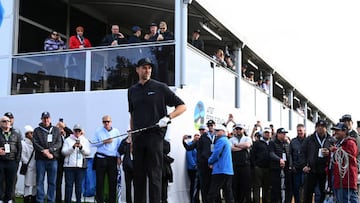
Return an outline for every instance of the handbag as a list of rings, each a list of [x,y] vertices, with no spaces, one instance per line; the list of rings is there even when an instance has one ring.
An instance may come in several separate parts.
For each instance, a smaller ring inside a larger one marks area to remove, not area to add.
[[[31,155],[27,163],[26,164],[24,163],[23,162],[20,168],[20,172],[18,172],[22,175],[26,175],[28,168],[28,166],[33,156],[34,152],[34,150],[33,150]]]

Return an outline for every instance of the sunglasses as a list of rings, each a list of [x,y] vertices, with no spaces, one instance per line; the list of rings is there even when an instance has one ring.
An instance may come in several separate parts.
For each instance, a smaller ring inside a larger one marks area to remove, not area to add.
[[[58,36],[58,33],[52,33],[52,35]]]
[[[110,123],[112,121],[101,121],[105,124],[106,123]]]
[[[5,122],[10,122],[10,120],[3,120],[0,122],[7,123]]]

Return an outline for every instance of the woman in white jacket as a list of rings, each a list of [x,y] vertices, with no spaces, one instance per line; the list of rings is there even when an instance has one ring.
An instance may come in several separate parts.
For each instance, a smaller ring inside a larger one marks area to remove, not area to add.
[[[86,156],[90,155],[90,146],[88,141],[85,137],[82,129],[80,125],[76,124],[73,129],[74,134],[70,135],[69,137],[65,139],[62,149],[62,153],[65,157],[64,163],[65,181],[65,203],[71,203],[73,186],[75,182],[75,188],[76,202],[81,203],[82,185],[82,181],[83,181],[87,166],[86,160]]]
[[[29,125],[24,126],[25,132],[25,139],[21,141],[22,145],[22,149],[21,160],[22,164],[26,164],[29,162],[27,171],[24,178],[24,203],[35,203],[36,201],[36,166],[35,157],[33,149],[32,137],[33,133],[33,128]]]

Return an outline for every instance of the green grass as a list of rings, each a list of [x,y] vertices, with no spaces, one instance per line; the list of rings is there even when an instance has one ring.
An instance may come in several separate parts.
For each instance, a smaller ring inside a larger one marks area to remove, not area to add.
[[[16,197],[15,200],[16,203],[23,203],[24,201],[23,202],[23,197]],[[82,202],[85,203],[93,203],[91,202]]]

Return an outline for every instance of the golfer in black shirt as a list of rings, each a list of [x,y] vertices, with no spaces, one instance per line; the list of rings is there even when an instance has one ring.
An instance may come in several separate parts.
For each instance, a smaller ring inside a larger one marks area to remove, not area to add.
[[[149,128],[148,130],[137,133],[132,136],[133,141],[134,175],[134,203],[146,203],[146,190],[147,186],[146,181],[148,176],[149,184],[149,197],[150,203],[161,203],[162,169],[163,159],[163,141],[166,131],[167,124],[174,118],[183,113],[186,109],[184,102],[170,90],[166,84],[150,79],[153,65],[149,58],[143,58],[137,63],[136,71],[139,77],[139,82],[128,89],[128,99],[130,118],[130,123],[131,131],[156,125],[159,127],[153,128]],[[171,113],[167,114],[167,106],[176,108]]]

